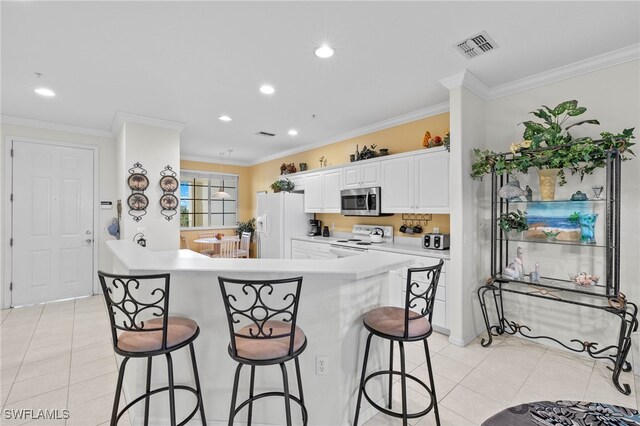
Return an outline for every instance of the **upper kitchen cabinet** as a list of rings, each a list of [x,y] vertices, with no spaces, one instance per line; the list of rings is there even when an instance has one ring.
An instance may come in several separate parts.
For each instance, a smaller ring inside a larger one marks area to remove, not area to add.
[[[415,192],[414,207],[416,213],[449,213],[449,153],[445,151],[431,153],[427,152],[414,157]]]
[[[380,162],[381,174],[381,208],[383,213],[405,213],[413,211],[414,207],[414,160],[412,156],[384,160]]]
[[[374,162],[370,162],[358,165],[347,166],[342,169],[343,174],[342,179],[343,184],[341,189],[351,189],[363,187],[374,187],[380,185],[380,164],[379,160]]]
[[[431,152],[425,151],[415,155],[383,160],[381,162],[382,213],[449,213],[449,154],[443,149]]]
[[[340,213],[341,209],[341,200],[340,196],[342,169],[333,169],[325,171],[306,174],[305,190],[305,213]]]
[[[299,176],[291,177],[290,179],[294,185],[294,191],[304,191],[305,189],[306,179],[306,175],[303,175]]]

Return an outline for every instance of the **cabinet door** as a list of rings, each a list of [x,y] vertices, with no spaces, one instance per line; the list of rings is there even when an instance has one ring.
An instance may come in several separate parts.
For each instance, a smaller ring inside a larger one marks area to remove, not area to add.
[[[340,194],[341,186],[341,178],[342,170],[337,169],[324,172],[322,172],[323,209],[323,213],[341,213],[341,198]]]
[[[292,259],[308,259],[307,251],[302,249],[296,248],[292,248]]]
[[[305,190],[306,176],[299,176],[295,177],[289,179],[294,183],[294,191],[303,191]]]
[[[449,153],[443,150],[442,152],[422,154],[415,156],[414,164],[415,170],[415,208],[417,213],[449,213]]]
[[[322,177],[321,173],[314,173],[306,175],[305,192],[304,200],[305,212],[308,213],[322,212],[323,202]]]
[[[413,157],[405,157],[401,158],[380,161],[381,177],[381,205],[383,213],[404,213],[413,211],[414,188]]]
[[[343,168],[343,184],[342,189],[349,189],[358,188],[360,185],[359,168],[361,167],[355,166],[351,166]]]
[[[380,162],[370,163],[364,164],[360,166],[360,182],[362,186],[367,187],[374,187],[380,185]]]

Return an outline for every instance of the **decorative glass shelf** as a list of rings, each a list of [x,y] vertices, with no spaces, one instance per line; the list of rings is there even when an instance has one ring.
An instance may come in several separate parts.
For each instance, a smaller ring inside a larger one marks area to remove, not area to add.
[[[600,199],[576,200],[547,200],[549,201],[538,200],[526,201],[528,200],[514,201],[509,201],[505,199],[495,201],[497,205],[502,201],[506,202],[510,204],[533,204],[562,203],[574,204],[583,203],[602,203],[608,201],[604,198]]]
[[[599,243],[588,243],[580,241],[572,240],[552,240],[541,238],[538,239],[534,238],[507,238],[503,236],[502,238],[498,237],[495,239],[502,241],[522,243],[531,243],[538,244],[536,243],[549,244],[560,245],[581,246],[594,247],[603,248],[607,246]]]
[[[600,284],[589,286],[583,286],[576,284],[571,281],[547,277],[541,277],[538,283],[528,281],[530,275],[525,275],[525,280],[516,280],[501,274],[499,274],[494,277],[498,281],[511,283],[529,286],[532,290],[532,292],[536,292],[538,288],[567,292],[578,293],[598,297],[611,297],[611,295],[607,295],[606,286]]]

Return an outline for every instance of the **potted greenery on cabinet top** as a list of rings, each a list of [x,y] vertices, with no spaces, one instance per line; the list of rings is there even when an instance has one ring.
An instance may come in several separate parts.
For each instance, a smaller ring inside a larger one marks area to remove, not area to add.
[[[598,168],[605,167],[608,150],[617,149],[620,153],[623,160],[629,159],[626,154],[636,155],[631,150],[634,128],[625,129],[620,133],[615,134],[605,131],[600,133],[600,140],[594,140],[589,137],[573,138],[569,130],[577,126],[588,124],[599,125],[599,121],[594,119],[573,119],[588,111],[585,107],[579,106],[576,100],[562,102],[553,109],[545,105],[530,113],[542,121],[526,121],[522,123],[525,127],[522,143],[512,143],[510,152],[498,153],[488,150],[474,149],[475,160],[472,166],[471,178],[480,179],[495,168],[496,175],[516,172],[527,173],[531,167],[540,170],[540,181],[543,200],[553,200],[556,176],[560,178],[559,185],[566,184],[566,170],[583,178]]]

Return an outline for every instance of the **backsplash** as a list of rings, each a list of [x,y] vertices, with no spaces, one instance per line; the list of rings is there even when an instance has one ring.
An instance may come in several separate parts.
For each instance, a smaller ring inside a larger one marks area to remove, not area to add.
[[[335,225],[335,232],[346,232],[350,233],[353,225],[357,224],[376,225],[393,226],[394,230],[394,235],[406,237],[419,237],[425,233],[432,232],[434,227],[438,227],[440,233],[449,233],[450,229],[450,219],[448,214],[432,214],[432,221],[428,222],[426,225],[422,224],[423,228],[423,234],[416,234],[412,235],[401,233],[399,230],[403,223],[402,214],[396,214],[392,216],[371,217],[357,216],[344,216],[340,214],[330,214],[324,213],[322,214],[316,214],[316,218],[322,221],[322,226],[329,226],[330,230],[333,222]],[[409,226],[410,220],[407,224]]]

